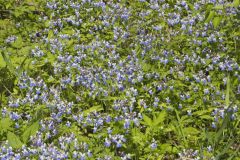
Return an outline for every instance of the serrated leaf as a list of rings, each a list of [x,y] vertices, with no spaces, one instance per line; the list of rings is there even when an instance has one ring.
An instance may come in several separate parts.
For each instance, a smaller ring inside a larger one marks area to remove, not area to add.
[[[10,146],[17,149],[22,147],[23,143],[21,142],[19,137],[13,133],[12,132],[8,132],[7,137],[8,142]]]
[[[34,123],[29,127],[28,127],[22,135],[22,139],[24,143],[27,143],[30,137],[31,136],[35,135],[39,128],[39,121],[38,121]]]
[[[141,131],[140,133],[139,129],[135,128],[133,128],[131,132],[132,134],[132,138],[134,143],[139,144],[143,146],[144,144],[144,140],[145,136]]]
[[[146,125],[151,126],[152,126],[153,122],[152,122],[151,118],[150,118],[144,114],[143,115],[143,119]]]
[[[156,119],[153,120],[153,126],[156,126],[165,120],[166,114],[166,113],[167,112],[163,111],[161,112],[160,112],[156,118]]]

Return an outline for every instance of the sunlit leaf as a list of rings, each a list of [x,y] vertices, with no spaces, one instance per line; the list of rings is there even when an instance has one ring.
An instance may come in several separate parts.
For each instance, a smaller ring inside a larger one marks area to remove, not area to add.
[[[150,118],[144,114],[143,115],[143,119],[146,125],[147,123],[148,126],[152,126],[153,122],[152,122],[151,118]]]
[[[20,138],[18,136],[11,132],[8,132],[7,137],[8,142],[11,147],[16,148],[21,148],[23,144],[20,140]]]
[[[30,136],[32,136],[38,131],[39,127],[39,121],[35,122],[30,126],[28,127],[27,128],[22,135],[22,139],[24,143],[27,143],[28,139],[29,141]]]
[[[97,111],[97,112],[103,110],[103,109],[102,105],[97,105],[99,106],[94,106],[88,109],[83,111],[84,115],[87,115],[92,112]]]
[[[10,118],[4,118],[0,120],[0,129],[4,131],[11,130],[11,127],[10,127],[12,124],[12,122]]]
[[[215,12],[214,11],[210,11],[210,12],[206,20],[204,21],[207,23],[209,23],[213,18],[215,14]]]
[[[213,20],[214,29],[215,27],[216,29],[219,25],[221,21],[221,17],[215,17]]]
[[[156,126],[161,123],[165,120],[166,116],[167,115],[165,111],[161,111],[163,112],[160,112],[156,118],[156,119],[153,120],[153,126]]]

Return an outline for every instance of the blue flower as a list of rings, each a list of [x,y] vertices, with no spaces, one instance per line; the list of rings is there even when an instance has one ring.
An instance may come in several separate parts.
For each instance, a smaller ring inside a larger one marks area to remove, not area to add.
[[[153,148],[153,150],[157,148],[158,145],[157,144],[155,139],[153,139],[151,145],[150,146],[152,150]]]
[[[125,129],[129,129],[130,125],[130,119],[125,119],[124,128]]]
[[[109,139],[105,138],[105,140],[104,144],[106,147],[110,147],[111,143],[111,141]]]
[[[212,128],[216,128],[216,126],[215,122],[212,122]]]
[[[116,144],[117,149],[118,148],[122,147],[122,143],[121,140],[118,140]]]

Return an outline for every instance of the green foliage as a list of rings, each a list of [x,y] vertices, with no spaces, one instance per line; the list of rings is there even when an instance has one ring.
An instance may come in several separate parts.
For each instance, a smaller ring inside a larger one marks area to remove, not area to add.
[[[91,113],[92,112],[98,112],[103,110],[103,107],[100,105],[96,106],[94,106],[88,109],[83,111],[84,115],[87,115]]]
[[[0,125],[0,134],[4,134],[2,133],[13,130],[12,126],[11,128],[12,122],[10,118],[3,118],[2,120],[1,118]]]
[[[129,153],[131,159],[198,159],[239,159],[240,153],[239,87],[240,41],[240,16],[239,11],[240,0],[227,1],[223,3],[206,1],[160,1],[156,2],[147,0],[143,2],[138,0],[130,1],[105,1],[105,8],[97,7],[97,0],[92,5],[89,1],[78,6],[76,1],[63,0],[59,1],[27,0],[0,0],[0,110],[0,147],[5,146],[4,142],[13,148],[13,153],[20,153],[22,145],[36,150],[40,153],[41,148],[35,145],[35,140],[40,139],[44,145],[57,148],[59,153],[69,152],[67,159],[75,159],[73,153],[78,147],[78,158],[91,150],[92,154],[88,159],[104,159],[108,156],[119,160]],[[63,142],[65,138],[70,138],[71,142]],[[34,155],[29,159],[38,159],[38,155]],[[105,144],[107,140],[111,142],[109,146]],[[125,139],[119,141],[122,134]],[[120,141],[122,146],[117,146]],[[73,134],[75,139],[71,139]]]
[[[10,146],[17,149],[17,148],[21,148],[23,144],[18,136],[16,135],[12,132],[8,132],[7,135],[7,139]]]
[[[39,121],[35,122],[26,128],[27,129],[23,132],[22,137],[22,141],[25,143],[27,143],[30,137],[30,136],[34,136],[39,129]]]

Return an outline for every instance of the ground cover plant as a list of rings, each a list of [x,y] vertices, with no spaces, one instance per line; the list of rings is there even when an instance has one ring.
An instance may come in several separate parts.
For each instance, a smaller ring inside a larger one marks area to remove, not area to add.
[[[52,0],[48,1],[38,0],[0,0],[0,110],[0,160],[31,159],[53,160],[68,159],[126,160],[195,159],[240,159],[240,56],[240,0],[103,0]]]

